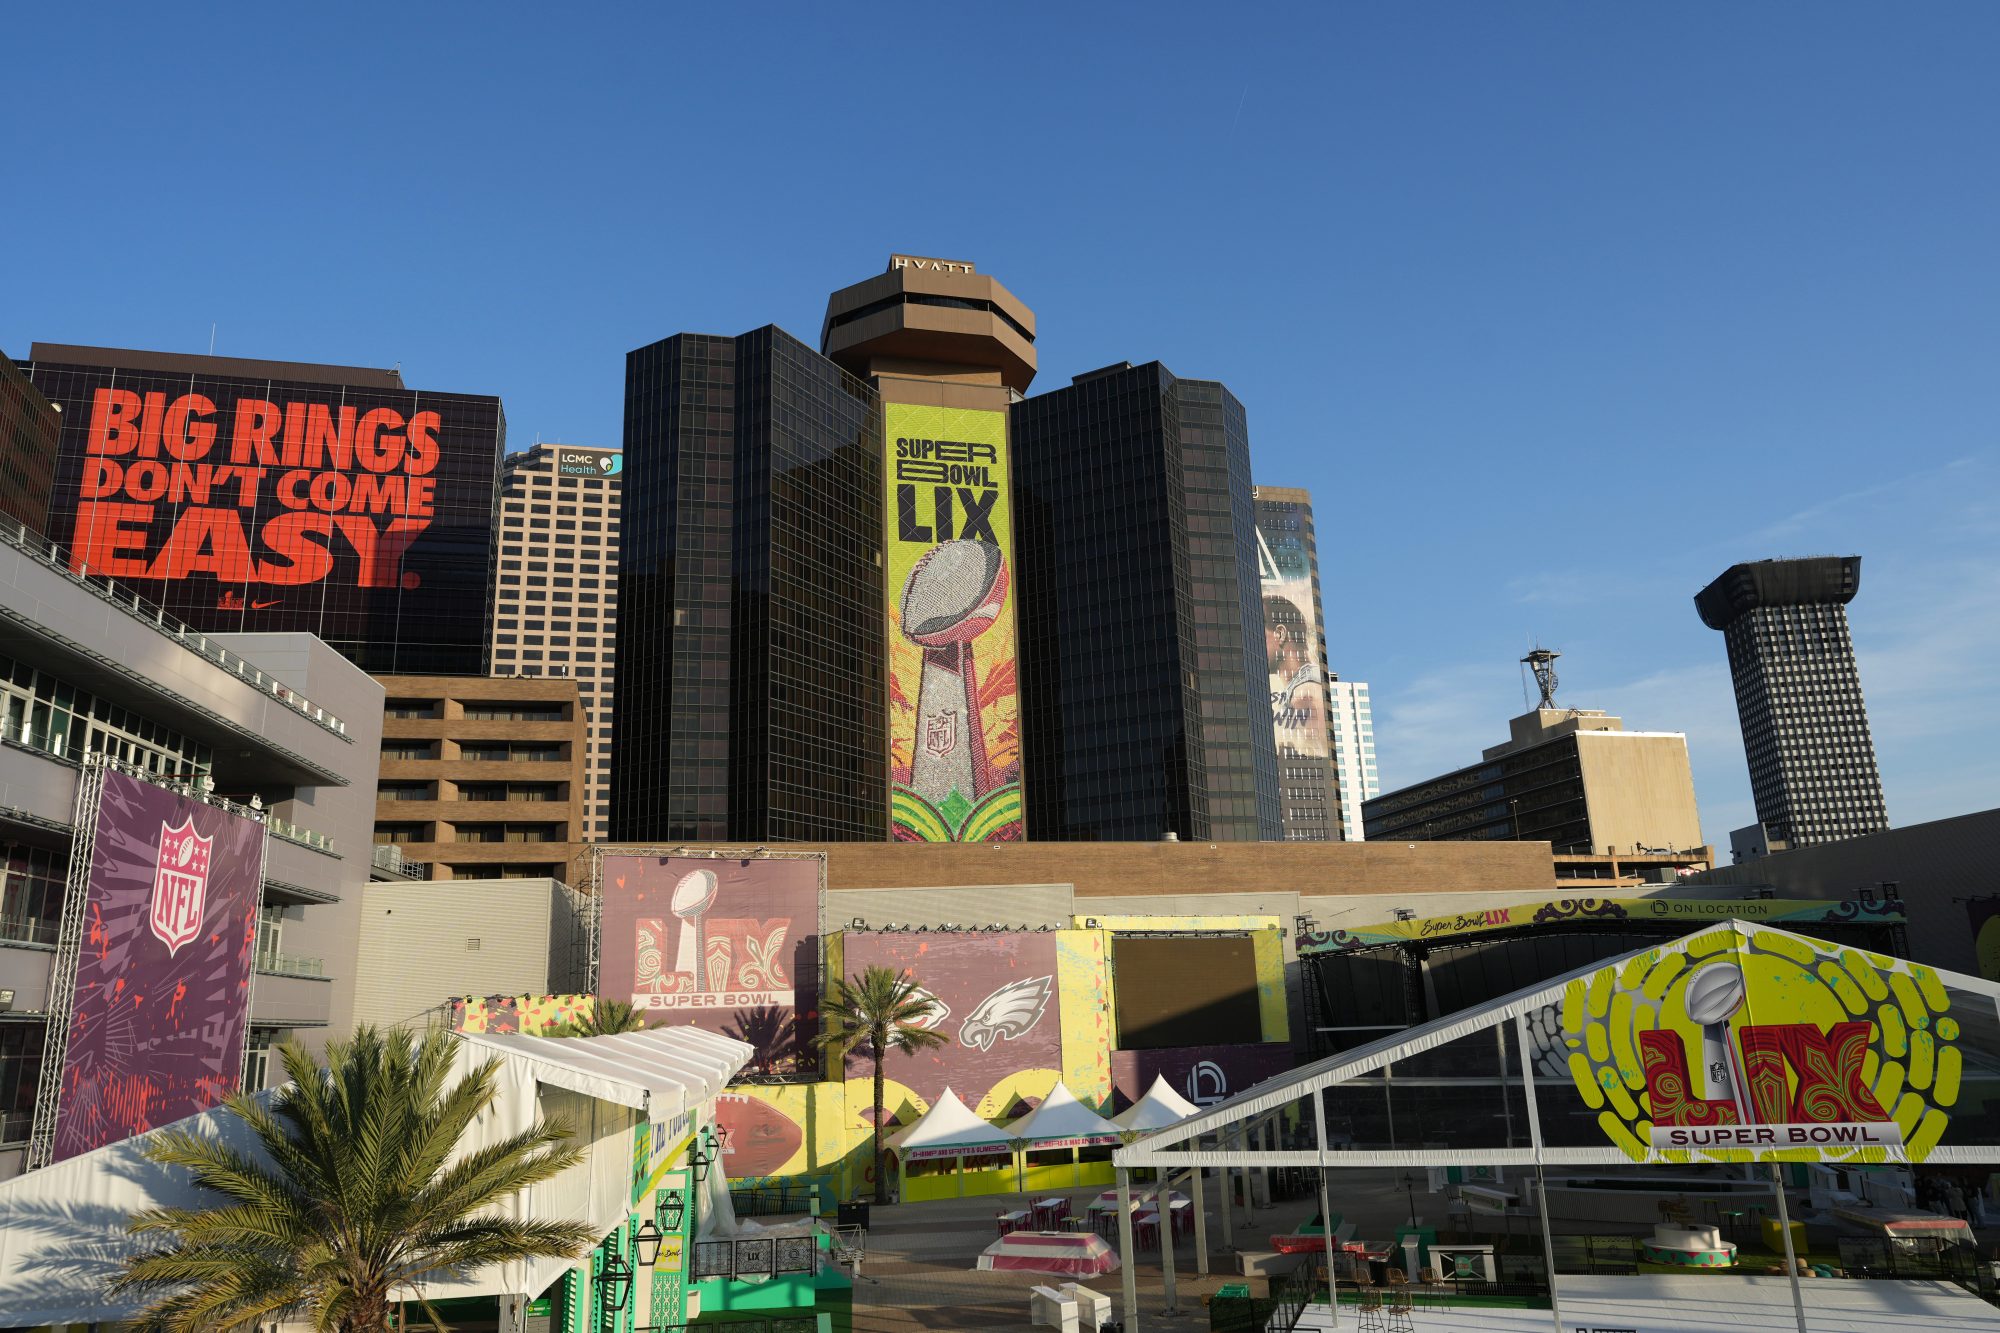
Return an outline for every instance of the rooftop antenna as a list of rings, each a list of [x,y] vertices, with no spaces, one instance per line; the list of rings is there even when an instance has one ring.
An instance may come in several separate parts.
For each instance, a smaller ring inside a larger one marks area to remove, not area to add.
[[[1558,707],[1554,696],[1559,682],[1553,664],[1561,653],[1538,646],[1520,661],[1532,670],[1540,691],[1539,708],[1552,710]]]

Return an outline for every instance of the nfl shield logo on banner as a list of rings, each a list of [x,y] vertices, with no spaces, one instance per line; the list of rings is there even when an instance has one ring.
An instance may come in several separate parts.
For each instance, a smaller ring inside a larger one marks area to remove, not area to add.
[[[176,826],[161,825],[150,918],[152,932],[167,945],[171,956],[199,934],[203,919],[213,837],[204,838],[194,831],[190,816]]]

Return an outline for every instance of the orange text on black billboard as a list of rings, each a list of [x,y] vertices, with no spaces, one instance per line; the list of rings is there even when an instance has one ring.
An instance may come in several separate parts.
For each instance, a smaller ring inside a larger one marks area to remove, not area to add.
[[[93,401],[71,553],[72,569],[128,579],[178,580],[202,573],[226,582],[296,585],[315,583],[331,573],[340,543],[357,555],[359,587],[395,587],[403,554],[434,518],[439,413],[424,410],[406,418],[394,409],[238,398],[225,419],[209,396],[99,388]],[[154,523],[163,504],[175,520],[162,540]],[[245,525],[260,511],[270,515],[253,534]],[[414,573],[401,576],[404,587],[417,586]]]

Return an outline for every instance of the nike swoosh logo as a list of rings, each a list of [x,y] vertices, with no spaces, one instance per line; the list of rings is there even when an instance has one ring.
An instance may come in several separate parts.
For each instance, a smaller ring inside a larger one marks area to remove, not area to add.
[[[264,609],[276,606],[280,604],[280,600],[276,600],[268,602],[251,601],[250,605],[250,609]]]

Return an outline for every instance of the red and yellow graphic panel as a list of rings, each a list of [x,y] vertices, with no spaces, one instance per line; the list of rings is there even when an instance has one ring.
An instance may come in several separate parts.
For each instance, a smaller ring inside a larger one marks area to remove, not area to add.
[[[890,671],[889,690],[892,826],[897,840],[931,842],[1016,840],[1023,836],[1016,622],[1012,591],[1014,550],[1005,413],[890,403],[885,408]]]
[[[1722,929],[1691,936],[1678,947],[1647,952],[1569,983],[1560,1011],[1573,1082],[1605,1133],[1634,1159],[1643,1161],[1764,1160],[1921,1161],[1941,1142],[1962,1086],[1961,1026],[1939,974],[1921,965],[1775,931]]]

